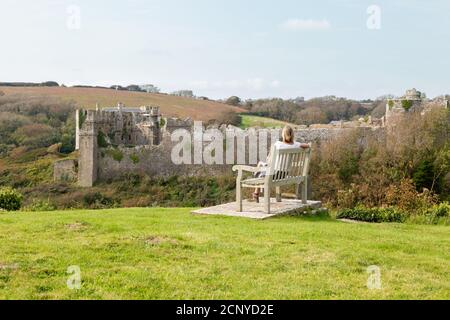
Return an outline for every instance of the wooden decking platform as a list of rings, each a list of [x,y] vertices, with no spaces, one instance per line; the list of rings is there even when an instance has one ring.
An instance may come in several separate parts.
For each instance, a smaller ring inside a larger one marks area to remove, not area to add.
[[[236,212],[237,206],[236,202],[228,203],[212,207],[199,209],[192,212],[193,214],[206,215],[220,215],[227,216],[242,217],[261,220],[283,215],[298,214],[302,214],[305,210],[312,209],[320,209],[323,204],[319,201],[308,201],[308,204],[304,205],[301,200],[283,199],[282,202],[276,202],[276,198],[271,198],[271,214],[264,213],[264,206],[263,199],[261,199],[259,204],[255,202],[251,202],[247,200],[243,200],[243,212]]]

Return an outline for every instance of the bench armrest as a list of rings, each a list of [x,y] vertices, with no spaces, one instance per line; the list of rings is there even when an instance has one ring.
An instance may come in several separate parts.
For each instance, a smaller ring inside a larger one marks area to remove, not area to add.
[[[234,171],[241,171],[254,172],[252,173],[258,172],[262,169],[258,167],[254,167],[243,165],[236,165],[231,169]]]

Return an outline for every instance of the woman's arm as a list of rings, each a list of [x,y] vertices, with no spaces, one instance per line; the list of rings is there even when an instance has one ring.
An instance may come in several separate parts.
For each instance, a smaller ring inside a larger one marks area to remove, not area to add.
[[[310,145],[305,143],[301,143],[300,147],[304,149],[306,149],[310,148]]]

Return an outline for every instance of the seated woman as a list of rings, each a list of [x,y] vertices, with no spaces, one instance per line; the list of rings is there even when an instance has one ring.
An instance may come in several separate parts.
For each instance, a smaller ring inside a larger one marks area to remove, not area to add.
[[[294,130],[289,126],[285,126],[282,131],[282,141],[277,141],[274,145],[277,150],[286,149],[293,149],[302,148],[306,149],[310,147],[310,144],[301,143],[294,141]],[[267,162],[263,162],[259,162],[258,166],[261,170],[254,174],[256,178],[261,177],[265,177],[267,173],[267,166],[268,166]],[[260,188],[256,188],[253,194],[253,199],[259,204]],[[268,155],[267,161],[271,158],[271,154]]]

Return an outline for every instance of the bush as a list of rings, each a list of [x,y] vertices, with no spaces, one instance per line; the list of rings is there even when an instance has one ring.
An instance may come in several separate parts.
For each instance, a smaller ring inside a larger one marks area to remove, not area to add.
[[[115,203],[113,199],[106,196],[98,192],[93,192],[95,193],[89,193],[84,195],[83,197],[83,201],[84,205],[90,208],[97,209],[110,208],[115,206]]]
[[[389,99],[388,104],[390,111],[394,106],[394,102],[391,100],[390,101]]]
[[[11,188],[7,187],[5,188],[0,189],[0,209],[2,209],[8,211],[16,211],[20,209],[22,204],[23,196],[17,191]]]
[[[109,144],[107,140],[106,136],[103,132],[99,131],[98,133],[97,140],[98,146],[101,148],[106,148],[110,145]]]
[[[140,159],[138,155],[137,154],[133,154],[129,156],[130,160],[134,163],[132,164],[138,164],[140,161]]]
[[[438,218],[445,217],[450,217],[450,204],[447,202],[445,202],[438,205],[432,206],[434,207],[430,209],[429,213],[434,216]]]
[[[109,156],[115,160],[115,161],[120,162],[122,161],[124,156],[122,151],[120,149],[110,148],[105,151],[105,154]]]
[[[24,211],[29,211],[33,212],[42,211],[40,212],[49,211],[55,211],[56,209],[56,207],[48,200],[34,200],[32,204],[24,208]]]
[[[239,106],[241,104],[241,100],[240,98],[236,96],[231,96],[233,97],[229,97],[225,102],[226,104],[234,106]]]
[[[437,201],[437,197],[427,189],[424,189],[422,193],[417,192],[416,188],[412,180],[408,179],[402,179],[399,186],[395,185],[389,186],[386,191],[386,197],[385,201],[388,206],[395,206],[404,211],[419,215],[426,211],[429,207],[434,205]]]
[[[412,101],[408,100],[402,100],[401,102],[402,104],[402,106],[406,112],[407,110],[408,112],[409,108],[410,110],[413,104]]]
[[[14,139],[21,145],[28,146],[34,148],[47,147],[57,142],[58,142],[59,138],[57,134],[55,134],[55,130],[51,127],[44,124],[36,123],[34,124],[25,125],[17,129],[13,135]]]
[[[353,209],[346,209],[339,212],[336,217],[338,219],[348,219],[361,221],[368,222],[378,223],[385,222],[405,222],[407,215],[403,212],[395,208],[373,208],[357,207]]]
[[[450,218],[450,205],[447,201],[438,205],[436,205],[426,211],[426,216],[429,222],[431,223],[435,223],[439,221],[440,219],[445,218]]]

